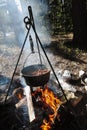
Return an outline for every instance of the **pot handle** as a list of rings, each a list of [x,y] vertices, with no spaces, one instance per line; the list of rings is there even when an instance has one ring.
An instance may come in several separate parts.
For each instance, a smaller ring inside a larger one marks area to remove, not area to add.
[[[38,54],[38,52],[34,52],[33,54],[32,52],[30,53],[29,54],[26,58],[23,64],[23,69],[27,61],[30,56],[36,53]],[[42,54],[40,54],[45,64],[46,64],[45,60]]]

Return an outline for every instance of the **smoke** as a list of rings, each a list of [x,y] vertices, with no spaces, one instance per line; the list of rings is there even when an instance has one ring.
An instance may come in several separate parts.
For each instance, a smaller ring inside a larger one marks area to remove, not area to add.
[[[48,9],[47,0],[31,0],[25,3],[26,7],[25,7],[27,11],[27,5],[31,6],[32,7],[33,17],[34,15],[34,20],[36,28],[36,30],[42,42],[43,40],[43,42],[47,41],[47,43],[49,39],[49,35],[47,31],[46,22],[45,16],[47,13]],[[27,15],[27,12],[26,13]]]
[[[14,2],[10,0],[8,2],[8,6],[10,7],[9,10],[10,13],[9,13],[11,17],[12,24],[12,28],[14,28],[14,30],[16,37],[17,40],[20,47],[22,45],[26,35],[27,31],[26,26],[25,28],[25,24],[23,20],[26,16],[29,16],[28,7],[29,6],[31,6],[33,14],[35,26],[36,27],[36,31],[40,39],[44,46],[44,44],[48,44],[50,43],[50,39],[49,41],[50,37],[49,34],[47,30],[45,15],[47,14],[48,9],[47,0],[14,0]],[[30,31],[30,35],[31,35],[34,42],[34,43],[36,42],[35,39],[35,35],[33,30],[32,29],[31,27]],[[29,49],[30,48],[29,43],[29,39],[28,37],[25,48],[27,49],[27,48]]]
[[[36,31],[40,39],[42,44],[44,45],[45,44],[49,44],[50,42],[49,38],[50,40],[49,34],[47,30],[45,15],[47,14],[48,10],[47,0],[8,0],[4,9],[5,10],[6,7],[6,9],[6,13],[7,11],[5,22],[6,20],[6,24],[5,33],[7,40],[6,39],[6,44],[8,47],[19,46],[17,47],[21,48],[23,44],[28,30],[27,29],[24,22],[24,19],[27,15],[29,18],[28,6],[31,6],[34,19],[35,27],[36,27]],[[36,46],[36,41],[35,34],[32,28],[30,30],[29,36],[30,34],[32,38],[34,43],[35,43],[34,45],[35,49],[37,45]],[[25,46],[24,50],[29,52],[30,50],[29,37],[27,37],[27,40]],[[10,32],[14,32],[15,39],[12,39],[12,35],[11,35],[10,39],[8,36],[9,32],[11,34]],[[10,29],[7,33],[6,30],[8,30],[9,27]],[[8,40],[8,44],[7,42]],[[14,40],[16,41],[13,41]]]
[[[37,33],[40,39],[43,43],[44,44],[51,42],[49,40],[49,33],[47,31],[46,22],[45,15],[47,14],[48,8],[47,1],[45,0],[25,0],[27,1],[23,0],[20,0],[21,8],[18,8],[22,11],[20,11],[22,18],[22,19],[27,16],[29,15],[28,8],[28,6],[31,6],[33,14],[35,25]],[[30,31],[31,37],[32,35],[33,40],[35,40],[34,33],[32,29]],[[23,38],[22,34],[21,33],[20,40],[21,41],[23,41],[22,37]],[[25,26],[24,29],[26,30]],[[23,24],[22,26],[24,26]]]
[[[0,31],[4,34],[0,40],[1,43],[0,44],[1,48],[0,49],[1,53],[0,54],[6,57],[7,58],[3,58],[3,64],[1,59],[2,66],[0,69],[0,71],[4,73],[5,74],[9,75],[8,73],[11,69],[13,70],[9,72],[12,72],[13,72],[14,68],[14,67],[13,63],[16,63],[18,57],[20,52],[20,50],[24,42],[26,36],[27,30],[25,26],[24,21],[23,21],[26,16],[29,16],[28,7],[29,6],[31,6],[34,18],[34,20],[36,28],[37,33],[42,43],[42,44],[46,44],[50,43],[49,36],[47,29],[45,25],[46,20],[44,17],[47,13],[48,9],[47,2],[47,0],[5,0],[6,3],[4,4],[3,8],[0,8],[0,11],[2,11],[0,14],[0,25],[1,25],[0,29],[3,29]],[[26,57],[26,54],[29,54],[31,50],[30,51],[29,37],[28,37],[25,45],[23,58],[21,58],[21,60],[20,65],[22,64],[21,62],[23,62]],[[35,44],[36,46],[36,42],[35,35],[32,29],[31,28],[30,33],[31,34],[34,44],[35,42],[34,46]],[[36,56],[35,54],[33,59],[33,56],[31,59],[35,62]],[[5,14],[1,16],[1,14]],[[15,57],[15,61],[14,59],[13,57]],[[1,36],[1,32],[0,34]],[[39,61],[38,59],[37,61]],[[10,62],[11,60],[12,62]],[[31,62],[30,60],[29,62]],[[11,75],[12,73],[10,74]]]
[[[16,39],[17,44],[15,43],[16,45],[21,46],[23,43],[24,39],[26,35],[27,30],[25,26],[24,21],[23,21],[26,16],[29,16],[28,7],[29,6],[31,6],[33,14],[35,24],[37,33],[39,37],[43,43],[48,43],[49,39],[49,33],[47,31],[46,21],[47,21],[45,17],[45,16],[47,13],[48,9],[47,0],[7,0],[9,1],[5,1],[5,6],[3,6],[3,8],[2,12],[0,15],[0,19],[1,17],[0,24],[2,25],[1,27],[3,31],[4,29],[4,36],[7,36],[4,39],[6,38],[6,43],[7,41],[10,46],[11,41],[13,46],[12,34],[11,37],[12,38],[9,38],[11,33],[9,32],[13,32],[15,36],[15,41]],[[33,40],[35,40],[34,35],[32,28],[30,32],[31,33]],[[3,14],[4,14],[2,18],[1,16],[2,13]]]
[[[47,29],[45,25],[47,24],[45,24],[46,22],[45,16],[47,13],[48,9],[47,0],[26,0],[26,1],[24,0],[20,0],[21,8],[19,8],[21,14],[21,18],[20,16],[22,22],[23,23],[19,24],[23,26],[23,32],[20,32],[20,35],[18,35],[19,40],[21,43],[22,45],[25,38],[27,30],[23,21],[23,19],[27,16],[29,16],[28,7],[29,6],[31,6],[33,14],[35,26],[36,27],[36,31],[40,39],[42,44],[45,45],[50,43],[50,42],[49,38],[50,40],[49,32],[48,34]],[[32,38],[34,43],[34,47],[35,51],[37,51],[37,47],[35,34],[32,28],[31,27],[30,33],[28,34],[30,34]],[[31,53],[31,48],[29,42],[29,36],[28,38],[25,45],[25,54],[26,52],[25,57],[29,54],[30,51]],[[29,58],[30,60],[28,64],[28,61],[27,60],[28,65],[30,62],[31,60],[31,64],[34,60],[34,63],[37,63],[37,60],[39,63],[39,59],[38,54],[33,55],[29,56],[33,58]],[[40,47],[41,54],[42,53],[44,55],[41,49]]]

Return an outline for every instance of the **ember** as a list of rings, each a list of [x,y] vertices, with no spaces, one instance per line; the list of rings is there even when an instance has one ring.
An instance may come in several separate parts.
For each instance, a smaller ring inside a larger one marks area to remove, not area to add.
[[[20,94],[18,94],[18,98],[21,99],[22,99],[22,95]]]
[[[43,89],[39,88],[38,90],[37,88],[37,92],[42,93],[40,95],[40,99],[38,99],[45,103],[53,110],[52,113],[53,114],[49,114],[47,119],[45,119],[44,118],[43,123],[40,128],[43,130],[50,130],[51,129],[51,125],[54,124],[55,117],[58,116],[58,109],[59,107],[62,103],[54,94],[47,86]],[[36,92],[35,93],[36,95]]]
[[[15,95],[20,101],[24,96],[24,94],[22,93],[24,93],[22,88],[20,87],[18,88],[13,91],[13,95]]]

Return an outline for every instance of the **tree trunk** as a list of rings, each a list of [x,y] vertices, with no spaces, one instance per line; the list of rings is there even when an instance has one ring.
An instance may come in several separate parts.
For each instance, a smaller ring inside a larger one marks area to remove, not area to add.
[[[84,49],[82,48],[87,48],[87,19],[86,4],[86,0],[72,0],[72,14],[73,28],[73,35],[74,33],[73,40],[73,45],[75,46]]]

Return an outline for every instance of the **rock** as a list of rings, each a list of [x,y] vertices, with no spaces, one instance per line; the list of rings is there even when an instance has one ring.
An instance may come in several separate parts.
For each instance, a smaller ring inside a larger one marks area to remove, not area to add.
[[[77,106],[80,101],[82,100],[83,96],[80,96],[80,97],[72,99],[71,102],[71,103],[73,107]]]
[[[68,100],[76,98],[75,94],[73,92],[65,91],[65,93],[67,97]]]
[[[82,70],[80,70],[79,73],[79,77],[81,77],[85,72]]]
[[[86,86],[87,84],[87,74],[85,72],[81,77],[81,83]]]
[[[66,81],[70,79],[71,79],[71,72],[69,70],[65,70],[63,73],[63,75],[62,75],[64,80]]]
[[[87,86],[85,86],[85,90],[87,91]]]

